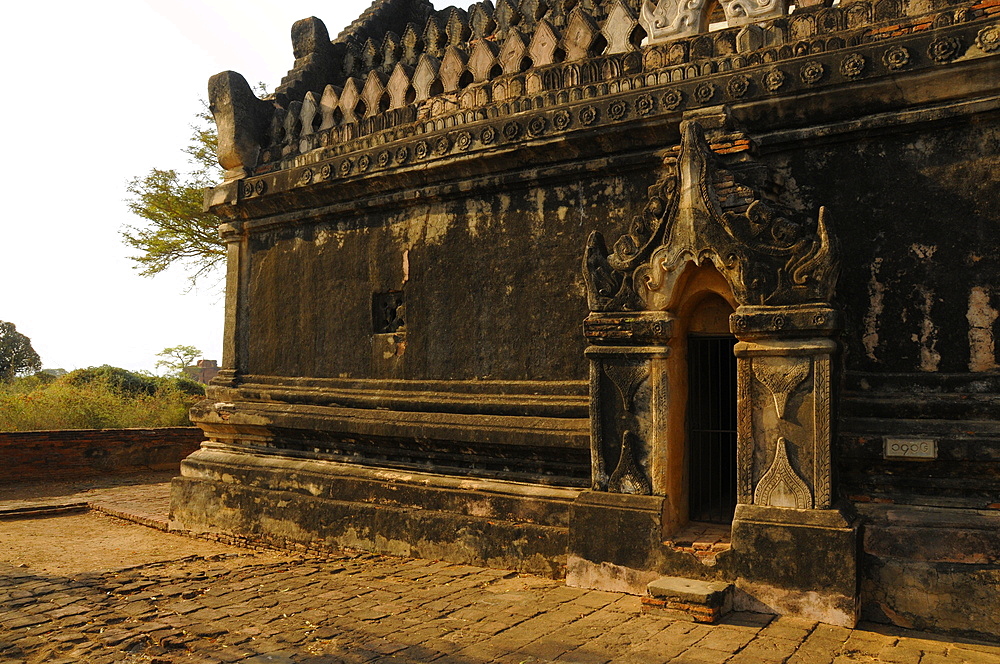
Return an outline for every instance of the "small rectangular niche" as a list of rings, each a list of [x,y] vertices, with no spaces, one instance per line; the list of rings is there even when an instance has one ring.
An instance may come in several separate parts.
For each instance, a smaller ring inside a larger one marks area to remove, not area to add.
[[[405,312],[404,295],[402,291],[389,291],[373,294],[372,303],[372,310],[373,332],[377,334],[390,334],[405,331]]]

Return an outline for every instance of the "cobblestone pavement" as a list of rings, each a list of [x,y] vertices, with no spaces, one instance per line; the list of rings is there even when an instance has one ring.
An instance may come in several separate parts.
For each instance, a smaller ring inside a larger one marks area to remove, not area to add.
[[[639,613],[639,598],[626,595],[568,588],[557,582],[507,572],[432,561],[350,553],[326,556],[280,555],[231,548],[230,552],[211,556],[191,556],[109,571],[60,574],[0,563],[0,663],[26,662],[51,664],[123,662],[158,664],[194,662],[298,663],[381,662],[434,662],[444,664],[567,662],[779,663],[802,664],[881,662],[925,664],[1000,663],[1000,646],[868,625],[852,630],[802,620],[733,613],[721,625],[706,626]],[[62,516],[35,520],[40,529]],[[194,548],[200,541],[156,532],[188,542]],[[86,533],[81,533],[80,546],[86,546]]]

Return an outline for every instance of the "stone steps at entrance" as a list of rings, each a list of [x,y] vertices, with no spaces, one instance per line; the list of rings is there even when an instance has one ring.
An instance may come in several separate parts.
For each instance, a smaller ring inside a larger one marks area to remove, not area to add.
[[[724,582],[699,580],[667,576],[654,580],[647,585],[647,596],[642,598],[642,612],[674,619],[714,624],[720,621],[732,608],[732,584]]]

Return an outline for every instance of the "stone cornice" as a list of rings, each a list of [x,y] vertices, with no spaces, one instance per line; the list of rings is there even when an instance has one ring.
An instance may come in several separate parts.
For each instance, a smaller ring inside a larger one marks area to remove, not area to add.
[[[856,115],[901,110],[919,102],[893,93],[902,77],[934,76],[947,71],[980,67],[986,73],[979,78],[989,80],[998,51],[983,39],[1000,30],[998,23],[977,21],[931,30],[914,31],[881,41],[737,68],[733,67],[705,74],[680,67],[669,67],[602,82],[420,121],[341,143],[333,141],[336,128],[317,133],[318,148],[260,169],[257,174],[209,192],[209,207],[226,217],[235,216],[233,207],[254,206],[253,202],[279,193],[307,191],[313,187],[362,180],[417,167],[424,169],[465,157],[590,136],[597,130],[626,131],[642,126],[678,123],[684,114],[722,104],[733,106],[736,115],[763,116],[783,107],[785,117],[828,103],[815,100],[861,86],[886,85],[884,108],[873,105],[881,96],[873,93]],[[717,152],[748,150],[747,143],[722,141],[712,145]],[[720,68],[717,61],[709,61],[703,69]],[[816,115],[819,121],[852,120],[848,117],[825,119]],[[996,91],[981,90],[978,97]],[[761,131],[780,128],[762,126]]]

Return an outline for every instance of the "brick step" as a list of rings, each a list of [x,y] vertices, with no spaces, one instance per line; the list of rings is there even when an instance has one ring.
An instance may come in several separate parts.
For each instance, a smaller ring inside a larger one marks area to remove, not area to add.
[[[719,622],[732,608],[732,585],[726,582],[697,580],[670,576],[654,580],[647,585],[647,596],[642,598],[642,612],[677,619],[712,624]]]

